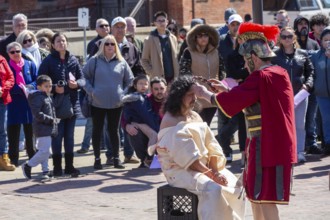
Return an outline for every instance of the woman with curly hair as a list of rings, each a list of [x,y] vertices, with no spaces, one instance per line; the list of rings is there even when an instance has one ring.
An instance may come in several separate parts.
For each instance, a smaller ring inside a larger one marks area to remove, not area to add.
[[[192,76],[180,76],[171,86],[167,99],[164,106],[164,115],[158,136],[158,143],[154,146],[149,148],[149,155],[157,151],[162,170],[169,184],[175,187],[183,188],[197,195],[199,200],[198,205],[198,218],[210,220],[221,219],[244,219],[244,202],[238,198],[242,186],[235,176],[225,168],[226,159],[221,148],[207,124],[203,122],[199,114],[193,111],[193,108],[197,99],[194,90],[195,82]]]

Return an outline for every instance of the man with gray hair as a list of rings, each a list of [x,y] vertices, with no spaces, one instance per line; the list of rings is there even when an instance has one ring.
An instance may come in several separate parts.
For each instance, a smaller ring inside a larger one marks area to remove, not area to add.
[[[28,24],[27,17],[26,15],[20,13],[15,15],[14,15],[12,20],[13,24],[13,33],[11,34],[6,38],[0,41],[0,54],[4,57],[5,57],[7,61],[9,61],[9,57],[6,50],[7,45],[12,42],[16,41],[17,36],[23,31],[28,29],[27,28]]]
[[[87,55],[88,59],[93,56],[95,55],[98,50],[98,48],[100,40],[107,36],[110,32],[110,28],[109,24],[107,20],[103,18],[100,18],[96,20],[96,24],[95,31],[96,31],[98,35],[88,43],[87,50]]]
[[[126,24],[127,26],[126,37],[130,42],[130,38],[132,40],[131,43],[139,50],[140,54],[142,54],[143,46],[143,41],[135,37],[136,29],[136,20],[132,17],[125,17]]]

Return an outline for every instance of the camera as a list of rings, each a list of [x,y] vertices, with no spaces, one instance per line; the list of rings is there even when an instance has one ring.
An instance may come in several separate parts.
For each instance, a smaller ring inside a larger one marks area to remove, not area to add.
[[[67,84],[66,83],[64,80],[60,80],[57,82],[57,86],[59,87],[63,87]]]

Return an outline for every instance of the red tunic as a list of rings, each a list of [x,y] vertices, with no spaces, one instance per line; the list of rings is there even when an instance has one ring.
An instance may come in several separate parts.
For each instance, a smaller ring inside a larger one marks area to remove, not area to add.
[[[248,76],[245,82],[234,88],[229,93],[221,93],[217,95],[216,100],[219,108],[228,116],[233,116],[243,109],[245,109],[245,114],[249,113],[247,118],[246,114],[248,136],[246,151],[247,157],[247,165],[245,171],[245,187],[248,197],[252,202],[277,203],[286,204],[289,200],[291,169],[293,163],[296,163],[296,139],[295,128],[293,94],[291,83],[286,70],[278,66],[269,66],[263,69],[255,71]],[[255,120],[260,120],[260,125],[253,127]]]

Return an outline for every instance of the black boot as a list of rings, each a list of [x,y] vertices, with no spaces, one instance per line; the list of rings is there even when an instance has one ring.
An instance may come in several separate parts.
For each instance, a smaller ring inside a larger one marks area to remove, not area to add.
[[[62,160],[62,156],[61,154],[55,155],[54,154],[52,155],[54,168],[53,171],[53,176],[62,176],[63,172],[62,174],[62,168],[61,164]]]
[[[114,158],[114,167],[118,169],[124,169],[125,168],[124,164],[123,166],[119,158]]]
[[[100,158],[96,158],[98,159],[95,159],[94,165],[94,169],[102,169],[103,168],[101,163],[101,159]]]
[[[73,163],[73,155],[74,157],[73,153],[65,153],[65,169],[64,173],[67,174],[69,174],[73,177],[77,177],[80,173],[80,171],[79,170],[74,168]]]

